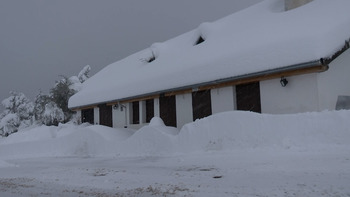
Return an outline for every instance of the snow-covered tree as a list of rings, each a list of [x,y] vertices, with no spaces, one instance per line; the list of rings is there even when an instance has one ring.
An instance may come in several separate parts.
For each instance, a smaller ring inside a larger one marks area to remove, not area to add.
[[[6,136],[12,133],[17,132],[20,127],[24,127],[28,126],[32,124],[33,108],[33,103],[29,101],[29,99],[22,93],[14,92],[10,92],[11,96],[5,99],[1,102],[5,109],[1,116],[0,117],[1,118],[0,123],[0,131],[1,135],[5,135]]]
[[[34,102],[34,108],[33,112],[35,120],[38,122],[42,122],[43,114],[45,110],[45,106],[49,103],[53,101],[52,100],[48,95],[44,95],[40,92],[36,97],[35,101]]]
[[[17,132],[19,127],[21,123],[20,119],[17,114],[10,113],[6,115],[0,120],[0,135],[3,136],[7,136],[10,134]]]
[[[77,76],[80,82],[80,83],[84,83],[89,77],[89,72],[91,71],[91,67],[88,65],[86,66],[79,72],[78,76]]]
[[[5,112],[5,115],[12,113],[13,114],[17,114],[20,120],[20,121],[25,120],[27,120],[31,118],[33,113],[33,109],[34,107],[32,102],[22,93],[11,91],[10,94],[11,96],[7,98],[2,101],[2,105],[3,105],[5,109],[4,114]]]
[[[59,123],[64,122],[65,118],[65,115],[61,108],[60,108],[53,102],[49,102],[51,103],[46,104],[44,111],[44,112],[42,115],[42,120],[43,124],[50,126],[53,125],[57,126]]]
[[[70,97],[76,93],[76,90],[72,89],[71,88],[72,83],[67,77],[63,76],[63,77],[61,80],[57,81],[55,85],[50,91],[50,96],[52,100],[63,112],[65,116],[64,122],[65,122],[69,121],[73,113],[68,107],[68,101]]]

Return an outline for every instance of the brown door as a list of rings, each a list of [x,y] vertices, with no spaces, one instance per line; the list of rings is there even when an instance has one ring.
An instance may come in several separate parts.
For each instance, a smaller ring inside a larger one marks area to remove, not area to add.
[[[99,105],[98,108],[99,106],[100,121],[100,125],[109,126],[109,127],[113,127],[112,118],[112,106],[108,106],[104,104],[105,105]]]
[[[251,83],[247,84],[239,85],[236,86],[237,109],[239,110],[246,111],[250,111],[254,112],[261,113],[261,108],[260,91],[260,87],[259,82],[254,82],[256,83]]]
[[[193,116],[193,120],[194,120],[206,117],[212,115],[211,98],[210,90],[205,90],[207,91],[201,91],[193,92],[192,95],[192,100]]]
[[[86,123],[94,124],[94,109],[85,109],[81,111],[81,122],[83,123],[88,122]]]
[[[139,110],[139,101],[134,101],[136,102],[132,102],[132,124],[138,124],[140,123]]]
[[[160,106],[160,116],[161,118],[164,122],[166,126],[171,126],[175,127],[177,126],[176,113],[176,100],[175,96],[164,96],[159,98]]]
[[[154,100],[152,99],[148,99],[150,100],[146,100],[146,123],[149,123],[154,116]]]

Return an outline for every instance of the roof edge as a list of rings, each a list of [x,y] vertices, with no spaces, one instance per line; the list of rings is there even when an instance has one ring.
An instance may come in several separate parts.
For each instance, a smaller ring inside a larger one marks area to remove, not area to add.
[[[130,102],[140,100],[146,100],[150,98],[155,98],[163,96],[168,96],[175,95],[183,93],[189,93],[195,91],[207,89],[212,89],[221,85],[219,84],[239,84],[253,82],[258,80],[256,79],[262,79],[266,80],[283,76],[287,76],[285,74],[289,72],[296,71],[305,70],[305,73],[303,72],[291,74],[289,76],[293,75],[304,74],[307,72],[306,70],[318,67],[311,72],[322,72],[328,70],[327,59],[321,58],[322,59],[312,61],[279,68],[247,74],[217,80],[201,83],[185,86],[158,91],[153,92],[136,96],[129,97],[118,99],[101,102],[94,103],[87,105],[73,107],[69,108],[74,111],[84,109],[92,108],[98,105],[107,103],[109,105],[120,103]]]

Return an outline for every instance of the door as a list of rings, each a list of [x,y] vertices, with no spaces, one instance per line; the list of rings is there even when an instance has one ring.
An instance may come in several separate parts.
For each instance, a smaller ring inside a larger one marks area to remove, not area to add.
[[[133,102],[132,103],[132,124],[138,124],[140,123],[139,110],[139,101],[135,101]]]
[[[160,117],[164,122],[166,126],[171,126],[175,127],[177,126],[176,113],[176,100],[175,96],[164,96],[159,98],[160,110]]]
[[[97,106],[99,107],[100,123],[100,125],[109,126],[109,127],[113,127],[112,118],[112,106],[108,106],[105,104]]]
[[[260,87],[259,82],[255,82],[253,83],[238,85],[236,87],[237,109],[238,110],[246,111],[250,111],[254,112],[261,113],[261,108],[260,91]]]
[[[146,123],[150,123],[151,120],[154,116],[154,100],[152,99],[148,99],[150,100],[146,100]]]
[[[88,122],[86,123],[94,124],[94,110],[93,108],[91,109],[85,109],[81,111],[81,122],[83,123]]]
[[[204,90],[206,91],[202,91],[192,92],[192,100],[193,118],[193,122],[194,120],[202,118],[212,115],[211,98],[210,90]]]

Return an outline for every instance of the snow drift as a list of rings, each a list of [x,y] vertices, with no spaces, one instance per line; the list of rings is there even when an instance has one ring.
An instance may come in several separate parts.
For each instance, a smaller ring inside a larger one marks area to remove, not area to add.
[[[201,153],[210,151],[222,151],[226,152],[245,149],[284,149],[320,150],[334,146],[348,145],[350,138],[350,110],[286,115],[271,115],[237,111],[221,113],[187,124],[179,131],[175,128],[165,126],[159,118],[153,119],[151,124],[136,131],[125,129],[117,129],[101,126],[83,124],[78,126],[69,124],[56,127],[43,126],[21,131],[6,138],[0,138],[0,159],[43,157],[55,157],[126,156],[158,156],[193,153]],[[6,162],[0,162],[1,165],[6,166]]]

